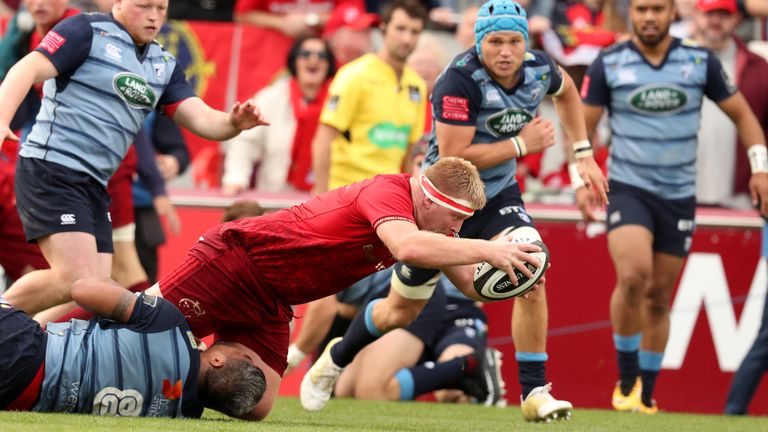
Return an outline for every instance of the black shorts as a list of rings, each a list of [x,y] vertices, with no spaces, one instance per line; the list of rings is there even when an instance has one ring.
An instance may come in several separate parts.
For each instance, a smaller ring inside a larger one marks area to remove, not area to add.
[[[62,165],[35,158],[18,157],[15,181],[16,202],[27,241],[32,241],[51,234],[63,232],[85,232],[95,236],[98,252],[113,253],[112,230],[109,212],[110,199],[104,186],[87,174],[73,170]]]
[[[614,181],[610,181],[609,204],[607,210],[607,227],[608,231],[624,225],[640,225],[647,228],[653,235],[653,250],[681,257],[687,256],[690,248],[695,227],[695,218],[696,202],[694,197],[672,200],[662,198],[644,189]]]
[[[32,381],[45,360],[47,336],[36,322],[22,311],[14,308],[0,298],[0,346],[2,350],[0,357],[0,409],[4,408],[17,399]]]
[[[459,233],[459,237],[490,240],[504,230],[511,227],[534,226],[532,218],[526,212],[518,184],[514,184],[502,191],[487,202],[486,206],[464,222]]]
[[[433,343],[428,348],[435,362],[447,347],[458,344],[471,346],[477,352],[487,345],[487,317],[484,311],[475,305],[475,301],[460,299],[452,299],[448,298],[442,322],[435,333]]]

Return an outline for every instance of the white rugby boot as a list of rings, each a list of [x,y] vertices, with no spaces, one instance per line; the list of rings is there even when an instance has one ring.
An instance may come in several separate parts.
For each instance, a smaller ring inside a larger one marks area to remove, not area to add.
[[[540,422],[545,422],[549,423],[553,420],[563,419],[567,420],[571,418],[572,403],[555,399],[551,394],[552,384],[547,384],[533,389],[524,400],[521,399],[521,410],[525,421]]]
[[[331,348],[343,338],[339,337],[329,342],[321,355],[303,377],[300,387],[300,400],[304,409],[308,411],[318,411],[324,408],[332,393],[336,382],[341,374],[344,368],[337,366],[333,361],[330,354]]]

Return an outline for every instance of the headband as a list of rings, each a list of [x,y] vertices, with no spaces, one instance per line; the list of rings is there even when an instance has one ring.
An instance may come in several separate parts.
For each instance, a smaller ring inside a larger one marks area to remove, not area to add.
[[[462,199],[454,198],[439,191],[429,179],[425,175],[420,175],[420,184],[423,191],[429,199],[439,205],[464,215],[471,216],[474,214],[474,209],[469,201]]]

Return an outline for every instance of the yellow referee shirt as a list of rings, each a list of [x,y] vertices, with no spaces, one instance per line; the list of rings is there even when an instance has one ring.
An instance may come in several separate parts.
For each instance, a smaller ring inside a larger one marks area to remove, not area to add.
[[[394,69],[375,54],[367,54],[341,67],[331,85],[326,103],[319,121],[342,132],[332,143],[329,178],[329,190],[381,174],[399,173],[410,144],[416,142],[423,134],[426,104],[426,85],[420,76],[412,69],[406,66],[399,81]]]

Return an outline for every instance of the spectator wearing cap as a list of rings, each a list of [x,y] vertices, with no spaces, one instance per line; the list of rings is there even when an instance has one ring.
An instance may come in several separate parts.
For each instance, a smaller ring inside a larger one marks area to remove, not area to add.
[[[720,61],[726,74],[735,81],[765,131],[768,127],[768,83],[765,79],[768,74],[768,63],[758,55],[749,51],[744,42],[734,34],[741,20],[736,0],[698,0],[692,18],[694,37],[699,44],[711,50]],[[701,127],[698,134],[697,165],[697,187],[696,196],[699,204],[742,208],[750,208],[748,185],[750,175],[749,163],[746,156],[739,151],[736,127],[730,120],[714,103],[705,98],[703,105]]]
[[[362,0],[236,0],[234,15],[235,21],[278,31],[292,38],[304,35],[319,35],[335,8],[348,3],[358,5],[362,10]]]
[[[280,80],[258,92],[254,98],[260,105],[270,107],[271,127],[243,133],[227,142],[222,191],[227,195],[236,195],[249,187],[255,164],[260,165],[256,177],[256,188],[263,191],[274,191],[293,190],[309,191],[313,185],[311,153],[311,144],[330,82],[335,70],[334,58],[326,42],[316,36],[303,36],[296,40],[288,54],[287,65],[290,76]]]
[[[371,27],[378,23],[378,15],[367,13],[358,3],[345,3],[336,7],[325,25],[323,36],[328,42],[339,67],[372,51],[371,32]]]

